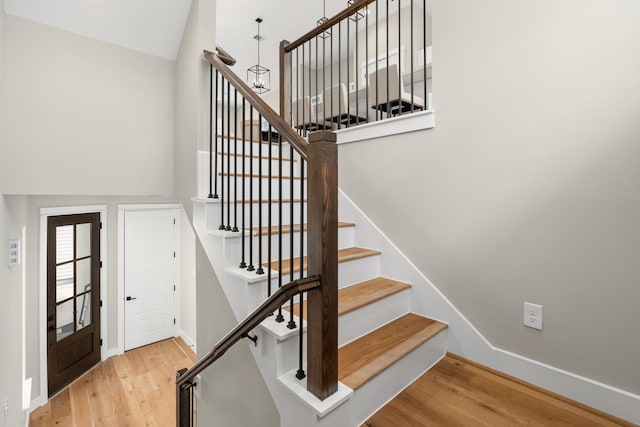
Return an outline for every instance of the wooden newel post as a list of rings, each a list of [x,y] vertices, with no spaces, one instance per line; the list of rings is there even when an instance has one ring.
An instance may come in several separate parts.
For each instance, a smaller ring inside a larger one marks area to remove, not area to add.
[[[336,134],[324,131],[310,134],[307,148],[308,160],[308,247],[307,251],[308,263],[308,275],[320,275],[322,285],[317,289],[309,292],[307,299],[308,308],[307,319],[307,389],[321,400],[337,391],[338,383],[338,208],[338,183]]]
[[[279,80],[280,98],[280,115],[285,121],[291,125],[291,99],[292,89],[290,84],[291,80],[291,53],[286,51],[286,47],[290,45],[289,41],[284,40],[280,42],[280,64],[279,62],[280,70]]]

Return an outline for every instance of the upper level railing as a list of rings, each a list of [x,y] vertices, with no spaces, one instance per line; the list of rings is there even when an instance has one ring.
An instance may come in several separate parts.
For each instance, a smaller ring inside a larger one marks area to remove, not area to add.
[[[292,42],[282,41],[280,48],[280,109],[284,119],[305,136],[310,132],[343,128],[386,119],[409,113],[430,109],[431,79],[431,24],[430,3],[426,0],[358,0],[344,10]]]
[[[335,134],[328,132],[315,133],[305,140],[258,96],[229,67],[235,60],[219,47],[216,53],[204,51],[204,59],[210,64],[209,167],[209,199],[215,207],[216,232],[224,237],[234,235],[240,238],[239,253],[224,255],[237,264],[224,266],[233,269],[253,281],[256,276],[263,279],[266,301],[190,370],[179,372],[177,377],[178,425],[189,426],[193,415],[193,387],[195,376],[216,360],[232,345],[274,311],[276,322],[286,322],[288,328],[298,330],[298,366],[296,378],[307,378],[307,389],[321,400],[337,391],[338,376],[337,365],[338,328],[337,323],[337,246],[337,199],[337,152]],[[307,361],[303,360],[303,318],[307,325]],[[299,316],[294,315],[294,298],[298,294]],[[281,307],[286,300],[289,307]]]

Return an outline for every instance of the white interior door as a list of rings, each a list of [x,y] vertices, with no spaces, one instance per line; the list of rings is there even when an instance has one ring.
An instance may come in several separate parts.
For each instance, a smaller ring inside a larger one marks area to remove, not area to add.
[[[175,331],[175,235],[175,219],[177,215],[175,210],[162,210],[158,211],[125,211],[124,265],[125,275],[125,351],[172,337]]]

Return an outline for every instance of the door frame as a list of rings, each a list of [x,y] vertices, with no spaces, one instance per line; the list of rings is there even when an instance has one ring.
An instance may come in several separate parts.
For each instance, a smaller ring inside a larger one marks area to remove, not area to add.
[[[175,211],[176,224],[174,238],[174,244],[176,255],[174,273],[174,281],[176,288],[174,295],[174,314],[176,321],[174,329],[174,336],[179,336],[181,332],[180,313],[180,295],[181,287],[180,279],[181,255],[180,244],[181,240],[180,231],[180,219],[182,206],[178,203],[174,204],[118,204],[117,240],[117,296],[118,330],[117,336],[118,340],[117,354],[123,354],[125,345],[125,271],[124,267],[125,261],[125,213],[129,211],[148,211],[150,210]]]
[[[90,205],[44,208],[40,209],[39,252],[39,354],[40,405],[48,402],[48,369],[47,346],[47,297],[48,293],[47,286],[47,247],[48,217],[53,216],[99,212],[102,226],[100,230],[100,260],[102,264],[100,271],[100,297],[102,304],[100,311],[101,320],[100,335],[103,341],[100,352],[102,361],[108,357],[106,341],[108,319],[107,280],[107,204],[101,205]]]

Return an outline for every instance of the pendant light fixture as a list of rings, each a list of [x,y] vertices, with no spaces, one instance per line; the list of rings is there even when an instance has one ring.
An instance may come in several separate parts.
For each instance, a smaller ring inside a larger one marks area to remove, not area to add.
[[[322,25],[329,20],[326,16],[326,0],[323,0],[323,16],[317,22],[317,26],[321,26]],[[330,37],[330,33],[327,31],[323,31],[322,33],[318,35],[320,37],[324,39]]]
[[[258,32],[253,38],[257,40],[257,64],[251,67],[247,71],[247,81],[255,93],[261,94],[270,91],[270,70],[267,68],[260,65],[260,41],[263,39],[260,35],[260,24],[264,21],[260,18],[255,18],[258,25]]]
[[[348,18],[354,22],[356,22],[365,17],[363,11],[366,11],[366,9],[363,9],[359,10],[353,15]],[[347,1],[348,7],[350,7],[355,4],[358,0],[349,0]]]

